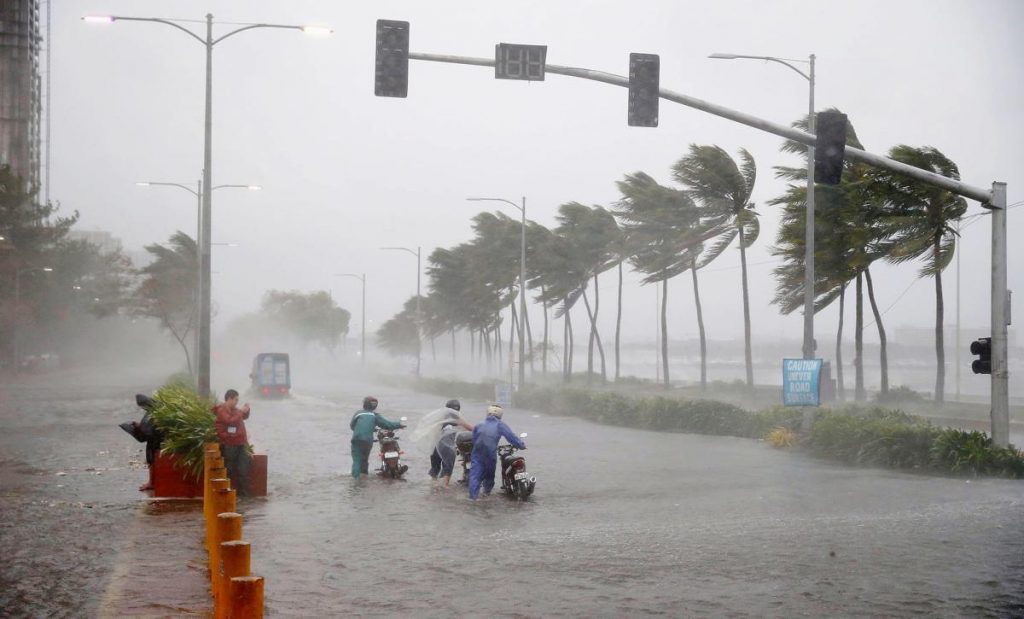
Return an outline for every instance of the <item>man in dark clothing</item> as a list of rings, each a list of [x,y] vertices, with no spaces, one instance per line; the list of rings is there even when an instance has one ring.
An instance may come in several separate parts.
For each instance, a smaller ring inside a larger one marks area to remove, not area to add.
[[[376,427],[392,430],[404,428],[401,422],[389,420],[375,412],[378,405],[378,400],[371,396],[364,398],[362,410],[356,412],[350,423],[350,428],[353,432],[351,443],[352,467],[351,472],[353,478],[357,479],[362,475],[368,474],[369,470],[368,462],[373,444],[373,433]]]
[[[229,389],[225,394],[224,403],[214,407],[216,430],[226,468],[233,487],[239,496],[246,496],[248,492],[248,478],[251,459],[244,420],[250,416],[250,407],[247,402],[241,409],[237,407],[239,395],[235,389]]]

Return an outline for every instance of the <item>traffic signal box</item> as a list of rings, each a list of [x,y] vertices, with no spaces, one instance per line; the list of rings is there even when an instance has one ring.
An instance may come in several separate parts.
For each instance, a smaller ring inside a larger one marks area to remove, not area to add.
[[[628,126],[653,127],[658,127],[660,80],[660,56],[653,54],[630,53],[629,75],[628,122]]]
[[[971,367],[974,374],[991,374],[991,338],[985,338],[980,338],[971,343],[970,348],[971,353],[978,356],[978,359],[974,360]]]
[[[843,169],[843,164],[847,131],[847,116],[837,111],[826,111],[816,114],[815,167],[815,182],[831,185],[836,185],[840,182]]]
[[[375,96],[406,98],[408,89],[409,22],[379,19],[376,24]]]

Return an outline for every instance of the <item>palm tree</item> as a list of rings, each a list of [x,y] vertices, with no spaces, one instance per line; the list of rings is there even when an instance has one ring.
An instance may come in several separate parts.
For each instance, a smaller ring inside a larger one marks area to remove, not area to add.
[[[885,256],[887,250],[882,243],[886,234],[880,225],[884,204],[872,190],[871,168],[865,164],[846,161],[842,180],[839,186],[815,185],[815,297],[814,309],[815,313],[840,299],[840,317],[836,343],[836,364],[843,362],[841,350],[845,288],[851,282],[855,282],[855,400],[865,400],[863,369],[863,279],[871,277],[868,269],[873,262]],[[783,207],[778,236],[772,254],[783,258],[785,263],[776,269],[777,293],[773,300],[785,315],[802,308],[806,201],[806,167],[776,166],[776,176],[791,182],[783,195],[771,200],[769,204]],[[871,285],[867,289],[880,341],[881,392],[888,392],[888,372],[886,335]],[[806,146],[787,140],[781,150],[806,157]],[[852,124],[848,124],[847,144],[861,148]],[[793,123],[794,127],[807,130],[807,117]],[[842,393],[842,367],[837,365],[837,378]]]
[[[665,388],[669,388],[667,318],[667,284],[669,279],[689,269],[696,270],[698,258],[703,250],[703,242],[715,234],[702,225],[700,214],[691,197],[685,192],[660,185],[646,173],[638,172],[627,176],[616,184],[624,197],[617,204],[616,216],[636,253],[630,259],[633,265],[646,276],[641,282],[645,284],[661,282],[663,289],[661,314],[662,332],[661,353]]]
[[[900,263],[920,258],[926,262],[919,273],[920,277],[935,277],[936,312],[935,325],[936,378],[934,398],[936,402],[944,402],[945,363],[943,330],[944,310],[941,273],[953,259],[956,242],[955,222],[967,211],[966,199],[955,194],[889,171],[878,169],[871,172],[878,195],[885,200],[888,212],[883,223],[889,238],[885,241],[890,262]],[[889,158],[951,178],[960,180],[958,166],[935,148],[900,145],[890,149]]]
[[[689,154],[679,160],[673,167],[673,177],[687,188],[689,194],[702,209],[702,215],[713,226],[720,226],[725,230],[715,241],[702,260],[705,265],[716,258],[738,237],[738,248],[740,253],[742,294],[744,322],[746,383],[750,388],[754,385],[751,345],[751,331],[747,266],[745,252],[757,240],[760,229],[754,205],[750,200],[756,178],[756,167],[753,157],[744,149],[740,149],[741,167],[721,147],[691,145]]]

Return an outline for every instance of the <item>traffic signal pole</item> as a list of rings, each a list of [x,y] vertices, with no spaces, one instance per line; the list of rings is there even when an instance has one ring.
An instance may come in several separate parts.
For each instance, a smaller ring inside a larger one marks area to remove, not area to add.
[[[1008,366],[1008,352],[1007,325],[1009,321],[1007,286],[1007,230],[1006,211],[1007,203],[1005,183],[995,182],[992,187],[991,213],[992,221],[992,231],[991,248],[992,254],[991,285],[992,294],[991,303],[991,412],[992,438],[995,445],[1005,448],[1009,443]]]
[[[1009,445],[1007,329],[1007,300],[1006,183],[995,182],[989,191],[925,170],[847,145],[845,149],[845,157],[895,172],[925,183],[977,201],[992,212],[992,257],[991,316],[992,358],[991,395],[992,439],[997,446]],[[814,134],[776,123],[664,88],[659,88],[660,98],[714,115],[809,146],[814,146],[817,138]],[[629,88],[628,77],[587,69],[545,64],[545,72],[596,81]],[[408,52],[408,58],[414,60],[469,65],[495,68],[495,59]]]

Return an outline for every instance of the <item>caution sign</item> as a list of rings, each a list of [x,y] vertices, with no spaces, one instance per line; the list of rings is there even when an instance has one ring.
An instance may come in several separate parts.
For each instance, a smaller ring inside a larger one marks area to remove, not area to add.
[[[822,363],[822,359],[783,359],[783,402],[785,406],[820,406],[820,382]]]

